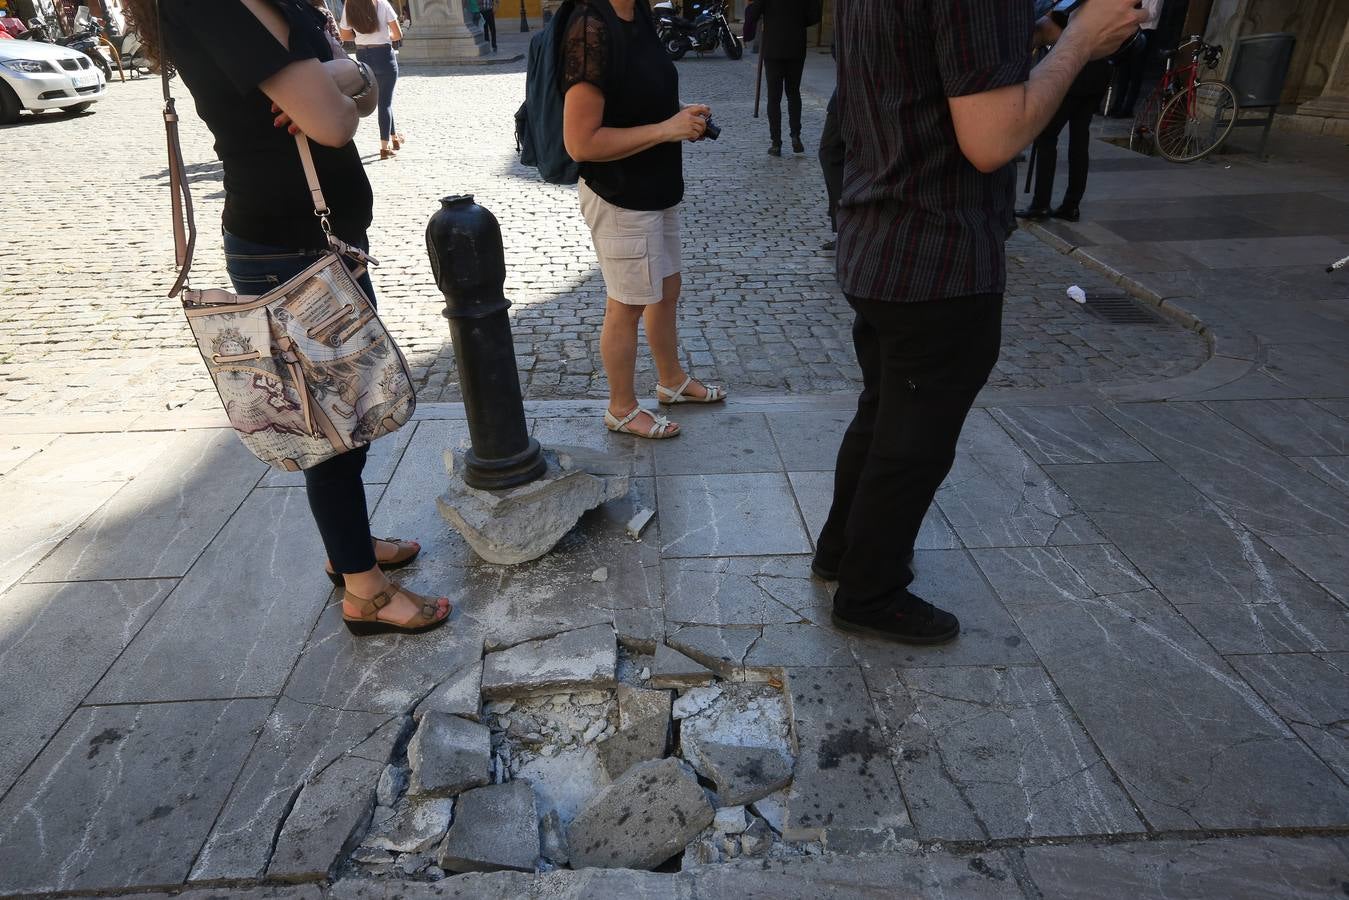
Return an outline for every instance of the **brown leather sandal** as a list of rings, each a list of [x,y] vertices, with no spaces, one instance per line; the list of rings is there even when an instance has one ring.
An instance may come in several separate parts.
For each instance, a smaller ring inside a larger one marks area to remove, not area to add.
[[[361,615],[355,618],[348,616],[344,609],[343,620],[350,633],[363,636],[392,632],[414,634],[425,632],[441,626],[450,618],[454,608],[447,598],[432,598],[420,595],[391,581],[389,587],[371,598],[362,598],[345,589],[343,600],[352,602],[361,608]],[[419,605],[419,612],[405,623],[396,623],[378,618],[379,612],[393,602],[394,598],[400,593]],[[443,615],[439,614],[439,600],[446,600],[446,611]]]
[[[372,538],[372,541],[394,544],[398,549],[395,555],[391,559],[377,562],[380,568],[386,571],[396,570],[405,566],[415,559],[420,552],[421,548],[420,544],[415,541],[393,538]],[[335,586],[342,587],[344,583],[343,577],[325,564],[325,572]]]

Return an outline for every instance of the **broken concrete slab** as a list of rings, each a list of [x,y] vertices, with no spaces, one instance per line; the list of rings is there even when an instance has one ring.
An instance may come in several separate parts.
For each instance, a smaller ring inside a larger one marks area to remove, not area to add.
[[[667,713],[654,715],[630,724],[596,744],[600,758],[610,779],[617,780],[636,764],[663,758],[668,750],[672,720]]]
[[[708,667],[719,676],[728,680],[738,678],[743,671],[746,656],[751,647],[763,636],[763,628],[757,625],[741,626],[725,626],[691,625],[667,636],[666,643],[683,654]]]
[[[722,834],[731,834],[738,835],[745,831],[748,825],[745,808],[741,805],[722,807],[716,811],[712,826],[716,831]]]
[[[682,851],[687,844],[712,822],[715,811],[705,791],[686,767],[673,758],[634,765],[624,776],[604,790],[571,824],[567,836],[574,867],[634,868],[650,869]]]
[[[617,661],[617,647],[613,628],[606,624],[598,624],[542,639],[529,641],[486,656],[482,682],[482,695],[490,699],[526,696],[543,693],[555,693],[584,688],[605,688],[614,686]]]
[[[627,728],[639,721],[654,717],[662,717],[668,720],[671,716],[672,698],[669,690],[647,690],[620,683],[616,692],[619,710],[619,728]]]
[[[302,788],[281,830],[266,874],[269,879],[285,881],[309,881],[329,877],[337,861],[354,848],[368,822],[375,800],[374,785],[383,767],[380,763],[353,756],[346,756],[339,759]]]
[[[360,847],[402,853],[422,853],[428,851],[444,838],[451,822],[454,804],[453,798],[412,798],[386,821],[378,822],[361,843]]]
[[[440,852],[440,865],[449,872],[482,872],[504,870],[535,871],[540,853],[540,829],[534,789],[527,781],[519,780],[478,788],[465,793],[458,799],[457,814]]]
[[[685,719],[702,712],[714,704],[722,696],[722,688],[716,684],[701,687],[691,688],[682,694],[673,703],[671,713],[674,719]]]
[[[427,711],[434,711],[462,717],[476,722],[481,720],[481,685],[483,670],[483,661],[479,661],[456,673],[440,684],[418,704],[413,714],[418,722]]]
[[[593,475],[585,471],[583,460],[561,448],[544,450],[548,468],[542,477],[525,485],[498,491],[477,490],[463,481],[464,462],[462,450],[446,451],[446,462],[450,475],[449,489],[436,501],[442,516],[485,561],[500,565],[514,565],[536,559],[548,553],[576,524],[585,512],[629,493],[628,475]]]
[[[757,800],[750,804],[750,810],[756,815],[765,820],[774,831],[781,833],[784,827],[787,813],[788,791],[784,790],[779,790]]]
[[[410,794],[443,796],[457,794],[467,789],[488,784],[491,779],[491,745],[490,730],[485,726],[459,717],[428,711],[424,716],[408,747],[408,757],[411,768]]]
[[[649,684],[652,688],[669,689],[707,685],[713,681],[714,675],[709,668],[662,642],[655,647],[655,659],[650,668]]]
[[[541,815],[556,811],[564,824],[569,822],[611,781],[595,747],[583,746],[559,751],[552,756],[538,756],[520,767],[514,778],[531,783],[535,789],[537,806]]]
[[[696,752],[698,771],[715,784],[719,802],[730,805],[739,805],[757,801],[784,788],[792,781],[793,760],[779,748],[730,745],[711,741],[698,741]]]
[[[565,829],[557,810],[552,810],[543,816],[540,825],[540,845],[542,857],[554,866],[559,867],[565,866],[569,861],[569,851],[567,846]]]
[[[408,784],[409,772],[407,768],[389,763],[381,773],[377,786],[376,796],[378,805],[392,807],[402,795]]]

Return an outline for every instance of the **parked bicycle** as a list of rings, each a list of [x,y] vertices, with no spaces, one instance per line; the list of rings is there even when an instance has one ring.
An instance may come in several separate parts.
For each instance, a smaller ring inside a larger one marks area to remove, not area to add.
[[[1136,149],[1135,142],[1150,142],[1160,156],[1175,162],[1193,162],[1215,151],[1229,135],[1238,117],[1238,103],[1236,93],[1230,85],[1219,79],[1201,79],[1201,69],[1215,70],[1222,58],[1223,46],[1206,44],[1199,35],[1192,35],[1180,46],[1166,55],[1166,67],[1161,79],[1137,113],[1130,135],[1130,149]],[[1177,55],[1190,46],[1189,61],[1182,66],[1174,66]]]

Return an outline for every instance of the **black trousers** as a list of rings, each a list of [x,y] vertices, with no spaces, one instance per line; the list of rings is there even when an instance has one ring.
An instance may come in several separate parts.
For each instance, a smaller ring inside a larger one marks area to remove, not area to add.
[[[1122,80],[1123,94],[1113,105],[1114,109],[1107,111],[1113,115],[1131,118],[1134,114],[1134,109],[1141,90],[1142,82],[1156,39],[1156,29],[1144,29],[1140,38],[1136,40],[1123,64],[1124,71]]]
[[[793,138],[800,137],[802,106],[800,88],[805,59],[774,59],[764,58],[764,63],[768,92],[767,112],[771,143],[781,144],[781,100],[785,88],[787,100],[790,133]]]
[[[856,413],[844,435],[837,458],[833,504],[817,543],[817,558],[828,567],[838,566],[839,584],[833,604],[841,611],[859,611],[881,606],[904,590],[913,578],[903,559],[911,552],[926,511],[954,461],[956,444],[970,407],[996,362],[1000,348],[1002,295],[983,294],[919,303],[890,302],[847,298],[856,313],[853,338],[864,381]]]
[[[497,50],[497,29],[494,10],[482,10],[484,36],[490,43],[493,50]]]
[[[1063,207],[1077,207],[1085,192],[1088,176],[1090,152],[1090,124],[1101,100],[1099,96],[1066,96],[1058,110],[1035,142],[1036,165],[1035,184],[1032,206],[1039,208],[1050,207],[1058,153],[1057,148],[1059,136],[1066,124],[1069,129],[1068,163],[1069,167],[1068,185],[1063,201]]]
[[[842,136],[839,115],[837,109],[837,90],[828,101],[825,121],[822,131],[818,156],[826,186],[831,227],[837,232],[837,211],[842,185],[845,156],[845,144]]]

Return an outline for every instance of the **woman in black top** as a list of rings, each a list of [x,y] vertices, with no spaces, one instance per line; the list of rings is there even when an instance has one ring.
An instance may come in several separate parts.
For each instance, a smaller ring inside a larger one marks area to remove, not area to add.
[[[193,96],[199,114],[211,130],[224,171],[223,239],[228,271],[240,294],[261,294],[298,274],[326,250],[326,240],[315,215],[292,134],[302,132],[309,138],[317,172],[331,211],[333,233],[350,244],[367,248],[366,231],[372,219],[372,192],[352,139],[361,117],[372,111],[376,94],[372,77],[364,67],[348,58],[325,30],[325,17],[305,0],[160,0],[158,18],[154,0],[127,0],[138,30],[153,57],[174,67]],[[361,447],[304,471],[309,502],[331,563],[330,578],[343,584],[343,616],[353,631],[424,630],[443,624],[450,612],[447,598],[424,598],[390,581],[382,569],[407,563],[421,549],[415,542],[371,538],[361,473],[367,452]],[[366,275],[361,284],[372,298],[374,292]]]
[[[661,404],[719,402],[727,396],[721,388],[703,385],[684,372],[678,355],[676,309],[681,287],[678,206],[683,197],[682,142],[699,140],[705,132],[709,107],[679,103],[677,71],[662,49],[645,0],[580,0],[567,23],[563,48],[564,142],[569,155],[581,164],[578,192],[606,285],[607,304],[599,348],[611,391],[604,423],[610,430],[656,439],[677,436],[679,426],[642,409],[637,400],[634,384],[638,324],[643,322],[658,375],[657,395]]]

